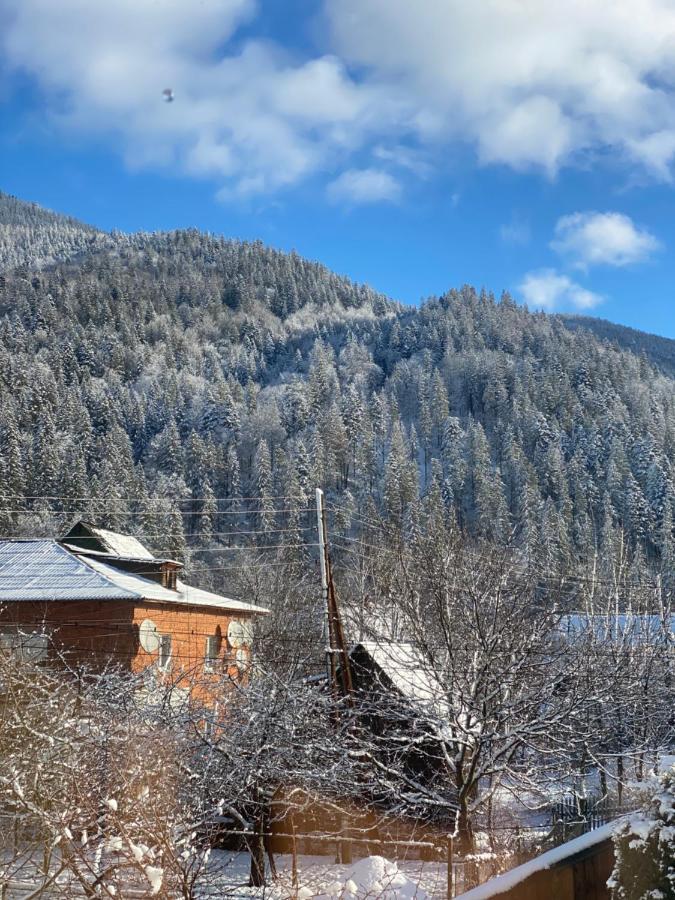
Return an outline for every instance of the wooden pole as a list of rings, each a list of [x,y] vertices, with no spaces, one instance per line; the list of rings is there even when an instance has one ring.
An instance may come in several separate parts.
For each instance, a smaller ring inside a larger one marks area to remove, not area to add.
[[[337,674],[334,653],[330,604],[329,577],[329,562],[327,546],[327,534],[324,503],[324,495],[321,489],[317,487],[316,492],[317,526],[318,530],[322,596],[324,607],[324,635],[327,673],[329,688],[333,696],[337,697]]]
[[[333,698],[337,701],[339,690],[337,675],[337,659],[340,658],[340,671],[341,691],[349,706],[353,706],[353,686],[349,656],[341,621],[333,577],[328,545],[327,529],[323,491],[317,487],[316,492],[317,518],[321,564],[322,589],[324,598],[325,625],[327,641],[326,648],[329,685]],[[348,841],[338,841],[339,862],[348,864],[352,863],[352,844]],[[345,834],[348,830],[341,815],[341,833]]]
[[[454,896],[453,883],[453,840],[452,836],[448,836],[447,841],[447,900],[451,900]]]
[[[292,882],[292,894],[293,900],[297,900],[298,892],[298,879],[297,856],[297,851],[296,828],[293,816],[292,827],[292,868],[291,872]]]

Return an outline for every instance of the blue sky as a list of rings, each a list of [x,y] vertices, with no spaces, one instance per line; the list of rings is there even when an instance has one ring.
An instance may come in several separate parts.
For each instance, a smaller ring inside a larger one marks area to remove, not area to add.
[[[589,313],[675,338],[671,285],[675,272],[672,168],[675,152],[675,39],[675,12],[656,0],[625,0],[619,7],[604,0],[566,0],[552,9],[536,0],[488,0],[470,7],[459,0],[328,0],[256,3],[251,0],[121,0],[109,5],[81,0],[0,0],[0,188],[107,228],[160,229],[191,226],[290,248],[408,303],[468,281],[544,309]],[[171,86],[175,102],[163,103],[162,88]]]

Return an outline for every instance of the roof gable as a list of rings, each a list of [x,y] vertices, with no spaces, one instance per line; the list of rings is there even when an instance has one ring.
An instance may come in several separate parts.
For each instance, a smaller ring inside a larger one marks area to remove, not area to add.
[[[84,521],[78,521],[61,540],[84,550],[100,552],[131,559],[154,559],[153,554],[136,538],[132,536],[97,527]]]
[[[417,703],[437,709],[442,702],[444,693],[440,685],[436,683],[433,673],[425,665],[419,654],[411,644],[391,641],[363,641],[356,645],[351,652],[352,656],[360,652],[365,654],[386,677],[393,687],[402,696]]]

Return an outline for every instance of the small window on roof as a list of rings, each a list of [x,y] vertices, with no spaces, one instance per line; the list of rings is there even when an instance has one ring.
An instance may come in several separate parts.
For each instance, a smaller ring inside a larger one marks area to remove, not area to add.
[[[164,670],[168,669],[171,661],[172,645],[172,640],[171,635],[165,634],[162,634],[159,639],[158,667]]]
[[[204,672],[211,673],[215,672],[219,654],[219,650],[220,640],[218,635],[206,636],[205,647]]]

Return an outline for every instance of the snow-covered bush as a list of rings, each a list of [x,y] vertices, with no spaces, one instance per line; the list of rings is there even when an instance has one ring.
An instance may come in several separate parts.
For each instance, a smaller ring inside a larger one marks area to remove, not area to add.
[[[302,887],[298,893],[299,900],[332,900],[336,898],[343,900],[365,900],[365,898],[378,898],[378,900],[428,900],[428,895],[399,869],[397,863],[378,856],[372,856],[359,861],[347,872],[345,876],[323,885],[319,894]]]
[[[671,767],[652,784],[651,796],[645,806],[644,810],[633,815],[617,832],[614,839],[616,863],[609,883],[613,900],[675,900],[675,767]]]

